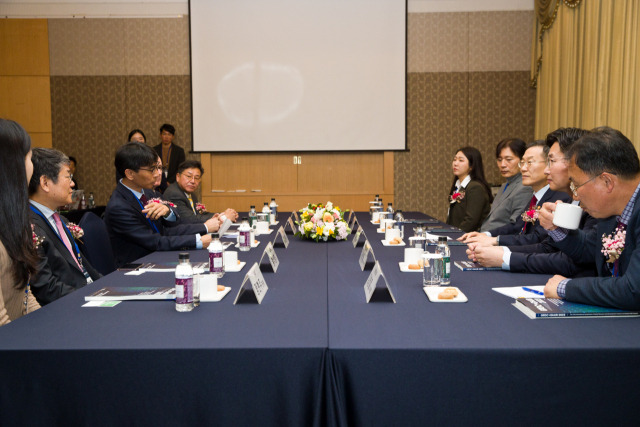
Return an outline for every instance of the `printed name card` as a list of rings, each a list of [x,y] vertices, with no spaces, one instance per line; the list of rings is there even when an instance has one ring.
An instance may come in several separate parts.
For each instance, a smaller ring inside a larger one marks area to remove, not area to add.
[[[275,239],[274,237],[273,245],[275,246],[279,236],[280,236],[285,247],[286,248],[287,248],[289,244],[289,240],[285,233],[284,228],[285,227],[281,226],[276,234]]]
[[[349,227],[352,231],[357,223],[357,219],[356,215],[353,215],[353,217],[350,216],[350,218],[348,222],[349,226]],[[352,212],[353,214],[353,211]]]
[[[273,246],[271,242],[268,242],[268,243],[260,259],[259,264],[261,264],[266,254],[267,258],[268,256],[269,261],[274,273],[277,272],[277,269],[279,265],[279,260],[276,254]]]
[[[359,228],[352,240],[353,246],[354,248],[357,247],[361,235],[363,235],[366,241],[366,236],[363,231],[363,229],[364,228],[360,227]]]
[[[297,211],[292,211],[292,215],[295,219],[296,222],[299,222],[299,218],[298,213]]]
[[[294,223],[293,218],[294,217],[290,216],[285,224],[285,228],[288,225],[290,229],[292,234],[295,234],[296,230],[296,227]]]
[[[268,290],[267,284],[260,270],[258,262],[254,264],[251,268],[246,274],[235,299],[233,304],[236,305],[238,302],[241,296],[245,291],[245,283],[249,280],[251,284],[255,301],[260,305]]]
[[[384,293],[390,297],[392,302],[397,303],[389,285],[380,265],[379,261],[376,261],[375,265],[367,279],[364,286],[365,295],[367,304],[369,303],[376,289],[376,286],[379,279],[381,276],[383,279],[385,284]]]
[[[354,212],[352,209],[349,213],[348,220],[347,218],[347,223],[350,223],[352,218],[354,214]]]
[[[376,259],[371,246],[367,239],[366,239],[360,256],[359,263],[362,271],[364,271],[368,257],[369,253],[370,253],[374,261],[376,261]]]

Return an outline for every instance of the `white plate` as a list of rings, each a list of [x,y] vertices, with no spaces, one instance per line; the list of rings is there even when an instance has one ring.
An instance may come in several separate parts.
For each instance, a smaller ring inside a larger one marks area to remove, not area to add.
[[[408,267],[410,263],[403,262],[399,262],[400,271],[403,272],[408,272],[413,273],[417,272],[418,273],[422,273],[423,269],[422,268],[418,269],[409,269]]]
[[[380,223],[379,221],[375,222],[372,220],[370,220],[370,223],[376,225],[378,225],[379,227]]]
[[[255,248],[259,246],[261,242],[259,241],[257,241],[257,243],[254,241],[251,246],[253,248]],[[233,246],[236,248],[239,248],[239,245],[237,243]]]
[[[232,287],[225,287],[224,291],[210,290],[206,288],[200,290],[200,302],[219,302],[228,294]]]
[[[395,247],[399,247],[406,246],[406,244],[403,240],[401,244],[390,244],[386,241],[388,240],[381,240],[382,244],[385,246]]]
[[[225,267],[225,273],[228,272],[237,272],[241,271],[246,264],[246,262],[240,262],[240,263],[233,266],[233,268],[226,266]]]
[[[438,299],[438,294],[444,291],[445,288],[451,287],[452,286],[442,286],[438,287],[422,287],[425,293],[431,302],[452,303],[463,303],[468,301],[467,297],[456,287],[452,287],[458,290],[458,294],[455,298],[451,299]]]
[[[266,235],[270,234],[274,231],[273,229],[269,229],[268,231],[263,233],[261,232],[262,233],[257,233],[257,229],[255,234],[256,236],[261,235]]]

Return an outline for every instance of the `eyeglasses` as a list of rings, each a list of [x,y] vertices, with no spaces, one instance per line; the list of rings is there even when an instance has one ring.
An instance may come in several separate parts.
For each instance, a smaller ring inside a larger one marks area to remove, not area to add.
[[[518,164],[519,168],[522,169],[526,163],[528,169],[529,168],[534,164],[539,163],[546,163],[546,160],[541,161],[537,161],[530,160],[526,161],[520,161]]]
[[[546,163],[547,167],[553,167],[557,162],[562,161],[567,161],[567,159],[563,157],[563,158],[556,159],[548,158]]]
[[[189,181],[200,182],[201,180],[201,176],[196,176],[185,174],[180,174],[183,176]]]
[[[578,197],[577,190],[583,186],[597,178],[597,177],[601,175],[596,175],[582,184],[577,186],[576,186],[572,180],[570,183],[570,188],[574,197]]]
[[[147,171],[153,173],[156,171],[162,171],[162,166],[158,165],[156,165],[156,166],[148,168],[144,168],[140,167],[139,170],[142,170]]]
[[[69,174],[66,178],[70,181],[74,180],[73,179],[73,174]]]

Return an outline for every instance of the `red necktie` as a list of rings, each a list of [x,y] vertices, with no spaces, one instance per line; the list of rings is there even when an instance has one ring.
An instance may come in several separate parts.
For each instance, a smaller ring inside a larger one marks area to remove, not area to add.
[[[71,246],[69,239],[62,225],[60,217],[58,213],[54,211],[53,217],[58,231],[61,239],[69,251],[74,260],[80,269],[82,269]]]
[[[148,200],[144,194],[143,193],[141,197],[140,198],[141,203],[142,201],[143,208],[147,205],[148,201]]]

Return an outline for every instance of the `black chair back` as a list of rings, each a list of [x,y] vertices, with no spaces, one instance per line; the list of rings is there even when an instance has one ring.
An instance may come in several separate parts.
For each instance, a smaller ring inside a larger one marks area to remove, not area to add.
[[[84,243],[79,245],[83,254],[95,269],[99,271],[102,275],[106,275],[116,270],[116,265],[108,232],[105,224],[103,220],[92,212],[86,212],[82,217],[78,225],[84,230],[84,237],[80,240]]]

